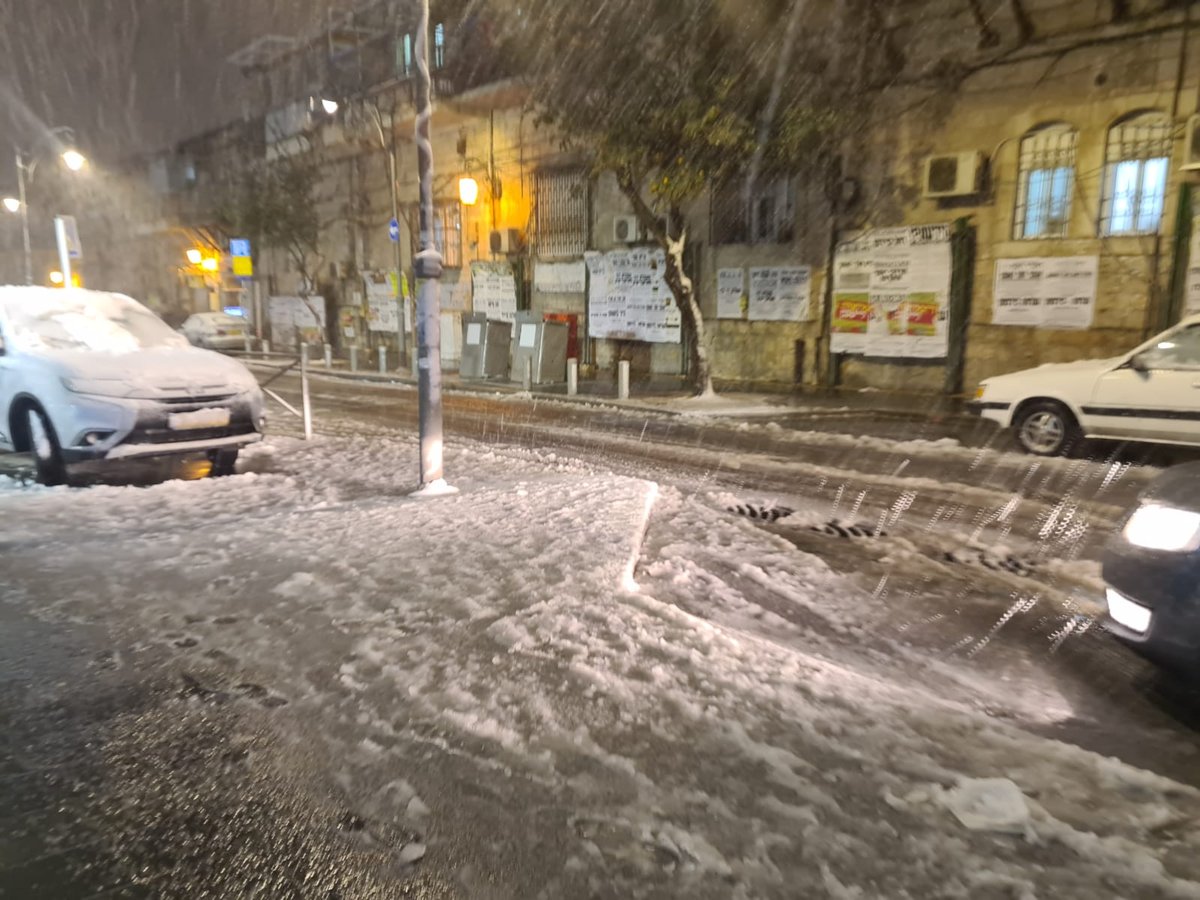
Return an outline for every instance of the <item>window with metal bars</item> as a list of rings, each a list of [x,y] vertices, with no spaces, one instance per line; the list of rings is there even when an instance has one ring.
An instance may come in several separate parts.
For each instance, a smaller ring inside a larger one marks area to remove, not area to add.
[[[463,264],[461,206],[458,201],[435,201],[432,221],[434,242],[442,256],[442,264],[444,268],[461,268]],[[419,220],[419,205],[413,204],[408,207],[408,220],[413,226],[411,233],[411,246],[414,257],[420,249],[420,238],[417,227]]]
[[[1130,115],[1110,127],[1106,146],[1105,167],[1099,227],[1102,235],[1141,234],[1157,232],[1161,224],[1166,192],[1173,137],[1171,121],[1165,114],[1155,111],[1147,111]]]
[[[1031,130],[1021,139],[1016,206],[1014,220],[1014,236],[1019,239],[1062,237],[1067,234],[1075,175],[1076,129],[1065,123],[1051,123]]]
[[[570,257],[582,255],[588,246],[588,184],[586,173],[581,169],[564,170],[542,170],[535,173],[535,251],[540,258]]]

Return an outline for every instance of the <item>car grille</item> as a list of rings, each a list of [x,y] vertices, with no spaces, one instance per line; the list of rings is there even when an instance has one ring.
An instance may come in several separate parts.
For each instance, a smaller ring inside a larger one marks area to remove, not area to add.
[[[230,400],[236,395],[232,394],[225,394],[223,395],[213,395],[195,396],[172,398],[162,398],[157,401],[172,406],[192,404],[199,408],[200,405],[210,403],[218,403]]]
[[[125,443],[134,444],[165,444],[177,442],[199,441],[253,433],[254,429],[249,421],[233,421],[227,426],[221,427],[174,430],[163,428],[137,428],[125,439]]]

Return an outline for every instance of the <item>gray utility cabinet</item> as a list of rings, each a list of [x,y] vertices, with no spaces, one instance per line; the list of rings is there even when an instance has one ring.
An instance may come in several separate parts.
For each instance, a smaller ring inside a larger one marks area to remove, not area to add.
[[[539,313],[524,311],[517,313],[512,339],[512,381],[523,381],[527,359],[531,364],[532,384],[562,383],[566,381],[566,359],[569,331],[568,326],[563,323],[544,321]]]
[[[505,378],[508,374],[512,324],[497,320],[489,320],[483,312],[463,315],[463,340],[460,367],[460,377],[481,379],[494,378]]]

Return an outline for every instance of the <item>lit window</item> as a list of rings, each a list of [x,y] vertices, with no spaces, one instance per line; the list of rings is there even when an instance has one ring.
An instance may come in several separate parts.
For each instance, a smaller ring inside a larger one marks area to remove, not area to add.
[[[440,69],[445,65],[445,31],[443,23],[439,23],[435,27],[434,38],[433,68]]]
[[[1077,136],[1075,129],[1064,123],[1054,123],[1029,131],[1021,141],[1014,232],[1016,238],[1061,237],[1067,235],[1074,182],[1075,151]]]
[[[403,77],[412,74],[414,66],[413,45],[413,39],[411,33],[406,33],[397,41],[396,54],[396,73]]]
[[[1171,123],[1166,115],[1156,112],[1144,112],[1127,117],[1114,125],[1108,132],[1100,222],[1101,233],[1107,235],[1153,233],[1158,231],[1162,220],[1172,142]]]

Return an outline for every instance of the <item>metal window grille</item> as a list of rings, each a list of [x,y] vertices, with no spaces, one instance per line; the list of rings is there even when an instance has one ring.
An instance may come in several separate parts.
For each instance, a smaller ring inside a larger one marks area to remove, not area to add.
[[[1148,233],[1156,232],[1161,225],[1173,139],[1171,120],[1164,114],[1152,111],[1134,115],[1117,123],[1109,130],[1106,148],[1105,169],[1100,216],[1100,231],[1105,235]]]
[[[538,256],[544,258],[579,256],[587,249],[588,235],[588,186],[585,174],[582,170],[542,171],[535,174],[535,248]]]
[[[1014,221],[1014,236],[1019,239],[1028,238],[1061,237],[1067,234],[1074,183],[1074,171],[1077,136],[1076,130],[1064,122],[1040,127],[1028,133],[1021,141],[1016,206]]]
[[[439,22],[435,27],[434,34],[434,43],[432,64],[434,69],[440,69],[444,67],[445,63],[445,25]]]
[[[456,200],[445,202],[435,202],[432,221],[434,243],[442,257],[442,265],[446,268],[461,268],[463,264],[461,206]],[[410,245],[414,256],[420,249],[420,236],[418,232],[419,206],[411,204],[408,208],[408,220],[412,225]]]

